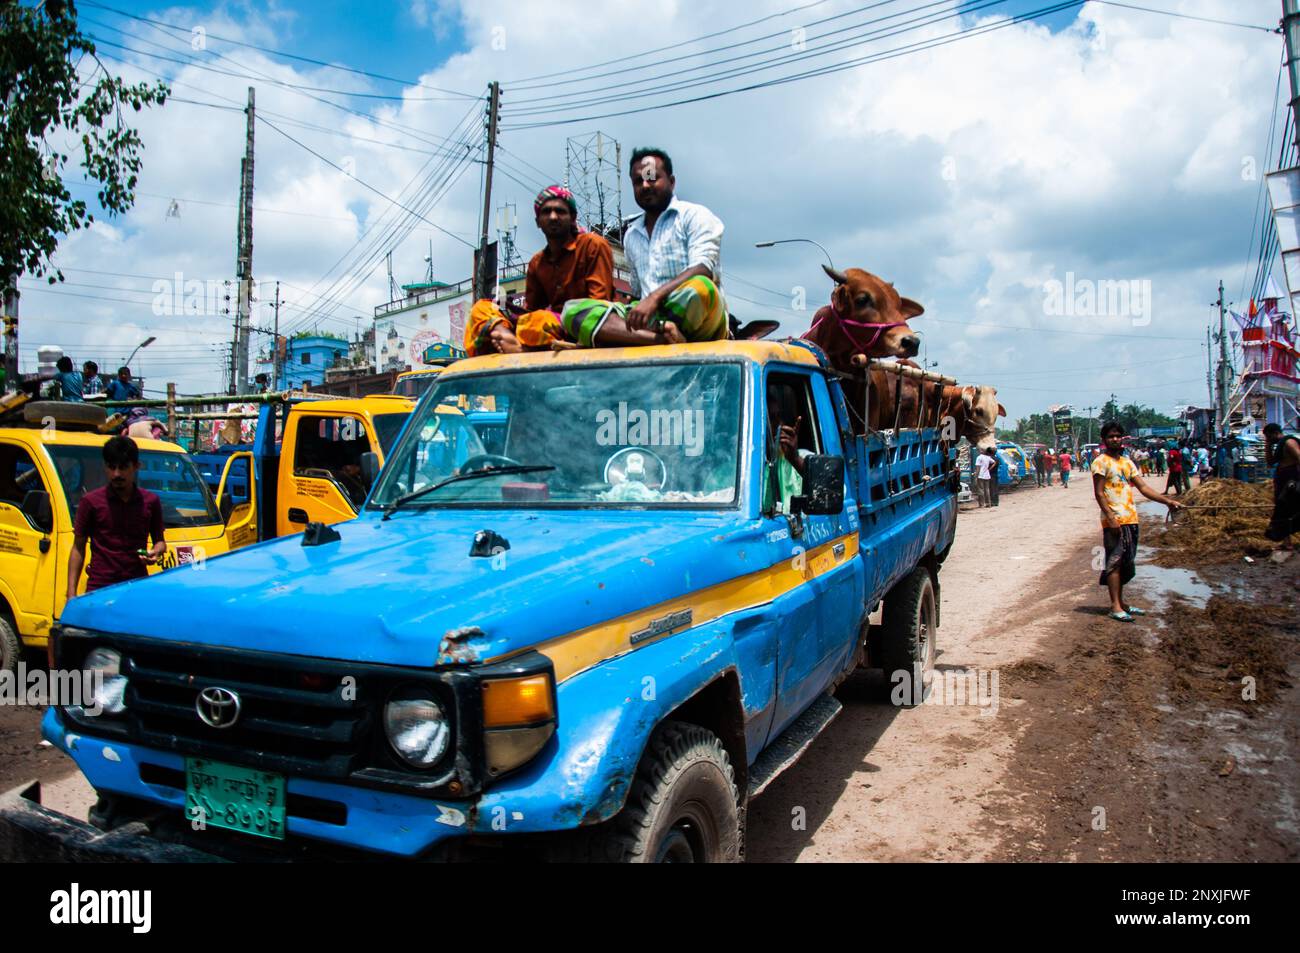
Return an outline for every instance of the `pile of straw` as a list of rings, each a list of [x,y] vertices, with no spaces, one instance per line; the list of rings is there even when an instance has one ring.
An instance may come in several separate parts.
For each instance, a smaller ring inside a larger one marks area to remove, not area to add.
[[[1249,484],[1234,480],[1212,480],[1176,498],[1190,508],[1174,514],[1174,521],[1153,541],[1166,551],[1157,557],[1156,562],[1162,564],[1181,562],[1190,557],[1198,562],[1217,563],[1236,561],[1247,555],[1266,556],[1278,546],[1263,536],[1272,512],[1272,487],[1270,483]]]

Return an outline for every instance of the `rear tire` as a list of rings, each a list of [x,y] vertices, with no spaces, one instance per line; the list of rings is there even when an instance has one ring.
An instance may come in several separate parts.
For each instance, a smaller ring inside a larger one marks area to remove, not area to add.
[[[879,637],[881,663],[891,701],[905,708],[921,704],[933,669],[935,650],[934,640],[937,627],[937,605],[934,586],[929,570],[918,566],[911,574],[895,586],[886,597]],[[899,672],[904,673],[910,686],[910,692],[900,678]]]
[[[590,860],[631,863],[718,863],[740,861],[742,836],[739,802],[732,766],[719,738],[704,728],[687,723],[669,721],[657,728],[640,763],[623,811],[598,831],[592,831]]]
[[[14,672],[21,655],[21,642],[11,622],[4,616],[0,614],[0,671]]]

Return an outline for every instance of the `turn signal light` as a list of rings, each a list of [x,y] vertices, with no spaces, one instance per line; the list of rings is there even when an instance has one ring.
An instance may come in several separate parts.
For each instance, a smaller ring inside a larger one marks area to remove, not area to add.
[[[489,679],[483,682],[483,703],[484,727],[490,729],[534,724],[555,720],[554,695],[549,675],[539,674],[519,678]]]

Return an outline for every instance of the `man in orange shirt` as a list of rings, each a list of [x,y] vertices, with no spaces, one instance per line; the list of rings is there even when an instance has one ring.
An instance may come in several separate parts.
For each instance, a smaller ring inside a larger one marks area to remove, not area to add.
[[[1099,580],[1100,585],[1107,587],[1111,603],[1109,617],[1120,622],[1133,622],[1135,616],[1146,615],[1142,609],[1124,603],[1123,586],[1134,577],[1139,531],[1139,516],[1132,493],[1135,488],[1147,498],[1164,504],[1172,510],[1183,508],[1183,504],[1155,491],[1143,481],[1136,465],[1125,453],[1122,441],[1125,434],[1123,426],[1116,421],[1103,424],[1101,432],[1104,450],[1091,464],[1095,498],[1100,510],[1103,533],[1103,559]]]
[[[613,255],[608,243],[602,236],[579,230],[576,203],[571,190],[554,184],[540,192],[534,203],[536,223],[546,238],[547,245],[531,258],[526,272],[525,301],[527,311],[516,318],[508,315],[489,298],[474,303],[466,326],[465,349],[469,355],[495,352],[508,353],[548,348],[554,341],[566,339],[559,317],[566,301],[577,299],[611,300],[613,296]]]

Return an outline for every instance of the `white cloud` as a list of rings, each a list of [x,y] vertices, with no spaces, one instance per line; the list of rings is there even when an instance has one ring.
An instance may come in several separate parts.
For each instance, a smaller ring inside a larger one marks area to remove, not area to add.
[[[739,317],[779,316],[792,334],[804,329],[829,289],[814,248],[753,249],[761,238],[809,237],[829,247],[838,264],[868,267],[923,303],[928,356],[960,379],[995,383],[1013,418],[1055,403],[1098,404],[1111,387],[1127,389],[1119,396],[1169,409],[1179,397],[1201,398],[1205,386],[1181,383],[1204,374],[1203,325],[1220,276],[1233,296],[1240,284],[1259,180],[1242,179],[1243,157],[1256,157],[1260,176],[1275,158],[1262,155],[1281,46],[1276,36],[1091,3],[1061,32],[1029,23],[852,71],[677,108],[539,129],[515,129],[545,97],[590,88],[588,99],[620,92],[639,50],[671,44],[788,7],[787,0],[754,4],[645,2],[592,5],[585,2],[435,4],[418,0],[407,7],[413,23],[436,29],[456,16],[471,48],[419,77],[428,86],[477,92],[500,78],[506,112],[494,200],[519,206],[521,251],[541,247],[529,213],[533,191],[564,176],[564,139],[602,129],[630,148],[653,142],[673,152],[681,196],[710,205],[727,222],[723,277]],[[156,384],[175,378],[184,391],[213,390],[221,378],[209,354],[231,336],[228,315],[192,320],[151,316],[147,280],[90,275],[73,269],[223,279],[233,277],[237,177],[243,141],[243,114],[176,102],[137,117],[147,144],[139,207],[123,220],[68,239],[58,255],[71,282],[105,283],[101,294],[141,299],[141,306],[41,293],[24,298],[24,359],[41,343],[64,341],[72,355],[115,353],[142,333],[160,335],[142,364]],[[339,308],[314,316],[309,290],[369,227],[381,230],[395,216],[386,202],[261,124],[257,130],[255,274],[286,281],[282,321],[346,332],[389,295],[382,260],[351,277]],[[394,198],[431,157],[421,152],[453,128],[469,106],[411,86],[400,103],[350,100],[369,120],[258,80],[257,106],[272,123]],[[1043,282],[1068,273],[1094,280],[1147,279],[1154,289],[1150,325],[1125,327],[1111,318],[1065,319],[1043,313]],[[438,277],[455,281],[469,274],[469,249],[420,221],[402,241],[390,241],[399,282],[421,275],[430,240]],[[211,44],[209,49],[284,82],[335,88],[365,89],[358,76],[275,61],[257,52]],[[468,171],[429,216],[437,225],[472,241],[478,229],[478,166]],[[272,15],[199,17],[211,34],[245,35],[271,46],[286,46],[293,15],[279,9]],[[177,66],[175,97],[242,104],[250,81]],[[1166,8],[1266,25],[1278,19],[1273,0],[1165,0]],[[709,42],[715,46],[852,9],[837,2]],[[617,74],[580,84],[519,80],[608,60]],[[698,43],[656,55],[662,84],[690,79],[697,60],[668,61],[703,48]],[[807,286],[810,311],[790,312],[788,288]],[[171,196],[181,204],[180,221],[164,215]],[[1137,364],[1130,372],[1103,370],[1111,362]],[[763,48],[757,44],[714,56],[714,60]],[[294,123],[361,137],[351,140]],[[636,211],[625,185],[623,211]],[[589,105],[577,115],[614,109]]]

